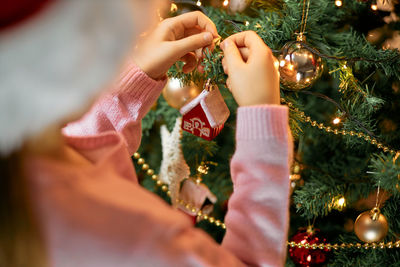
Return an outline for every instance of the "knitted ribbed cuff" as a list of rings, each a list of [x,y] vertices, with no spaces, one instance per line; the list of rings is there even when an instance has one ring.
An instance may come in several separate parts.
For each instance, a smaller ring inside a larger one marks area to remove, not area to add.
[[[237,119],[236,140],[264,140],[276,137],[288,136],[288,107],[281,105],[263,105],[259,106],[238,107]]]
[[[133,99],[136,101],[138,101],[144,105],[153,104],[158,97],[161,91],[167,82],[167,78],[160,80],[155,80],[150,77],[137,66],[132,62],[128,62],[125,67],[125,71],[121,74],[118,82],[116,87],[120,89],[113,93],[114,95],[118,95],[123,97],[125,101],[129,101],[129,99]]]

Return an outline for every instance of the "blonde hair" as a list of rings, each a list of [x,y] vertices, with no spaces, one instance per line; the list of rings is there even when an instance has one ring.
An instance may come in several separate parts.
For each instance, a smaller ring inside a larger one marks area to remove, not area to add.
[[[46,262],[44,244],[42,240],[37,222],[34,215],[26,179],[23,168],[23,154],[22,150],[5,157],[0,157],[0,266],[21,267],[42,267],[47,265]]]

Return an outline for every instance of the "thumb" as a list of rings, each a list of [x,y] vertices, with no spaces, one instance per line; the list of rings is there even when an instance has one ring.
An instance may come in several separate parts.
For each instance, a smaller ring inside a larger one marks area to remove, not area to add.
[[[221,47],[224,53],[224,57],[226,61],[228,68],[231,68],[231,66],[236,66],[244,62],[243,61],[243,60],[239,50],[233,41],[226,39],[222,44],[221,42]]]
[[[184,55],[188,53],[204,47],[208,46],[212,43],[213,39],[213,35],[209,32],[203,32],[201,33],[195,34],[179,40],[175,41],[173,45],[176,49],[177,53]]]

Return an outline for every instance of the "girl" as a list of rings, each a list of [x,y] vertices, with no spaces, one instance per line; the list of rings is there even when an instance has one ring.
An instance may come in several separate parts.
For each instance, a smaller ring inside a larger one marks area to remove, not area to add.
[[[244,32],[231,36],[220,44],[224,52],[223,67],[228,76],[227,85],[239,105],[236,135],[236,151],[231,162],[231,171],[234,187],[225,219],[227,230],[221,246],[200,230],[193,228],[189,219],[143,188],[138,183],[130,157],[138,148],[141,136],[140,121],[160,94],[165,82],[165,73],[176,60],[186,61],[185,72],[195,69],[203,48],[212,46],[212,40],[218,36],[215,26],[203,13],[195,12],[164,20],[152,31],[148,32],[127,58],[119,78],[98,99],[80,120],[71,123],[99,87],[103,87],[117,68],[118,62],[130,43],[127,36],[132,36],[131,18],[135,21],[133,29],[139,33],[143,23],[156,14],[156,1],[112,1],[104,0],[92,1],[64,0],[44,1],[14,0],[10,10],[17,13],[28,2],[32,4],[35,15],[30,12],[7,20],[3,19],[0,46],[1,77],[0,118],[1,131],[0,146],[1,157],[0,206],[0,266],[245,266],[284,266],[288,223],[289,163],[292,148],[288,125],[288,109],[279,105],[279,79],[271,51],[254,32]]]

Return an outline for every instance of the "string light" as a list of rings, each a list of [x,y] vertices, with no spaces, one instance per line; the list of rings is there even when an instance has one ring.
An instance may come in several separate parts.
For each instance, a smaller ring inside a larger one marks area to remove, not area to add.
[[[229,0],[224,0],[223,5],[224,7],[225,5],[225,7],[229,5]]]
[[[335,3],[335,4],[337,7],[341,7],[343,3],[342,2],[341,0],[336,0]]]
[[[202,4],[200,0],[198,0],[196,3],[197,6],[201,6]]]
[[[332,199],[331,209],[332,208],[333,208],[339,211],[342,211],[346,206],[346,200],[343,196],[339,196]]]
[[[175,3],[171,3],[170,11],[173,13],[177,12],[178,8],[176,4]]]
[[[333,120],[333,124],[337,124],[336,125],[340,123],[341,121],[342,120],[338,117],[337,117]]]
[[[371,4],[371,9],[375,11],[379,9],[378,8],[376,1],[373,1]]]

